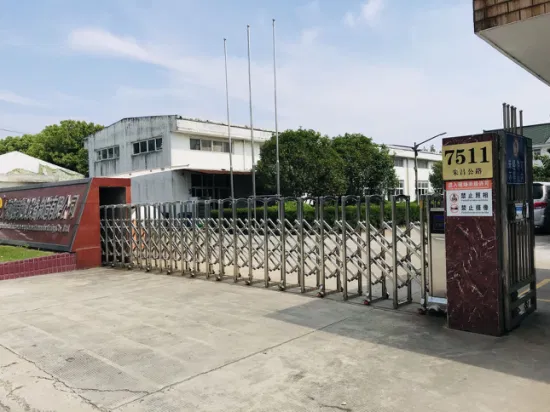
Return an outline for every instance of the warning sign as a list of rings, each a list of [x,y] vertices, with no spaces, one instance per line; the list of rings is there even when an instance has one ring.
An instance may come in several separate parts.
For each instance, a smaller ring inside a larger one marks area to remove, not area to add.
[[[459,216],[463,217],[468,216],[493,216],[492,203],[492,180],[469,180],[467,181],[458,181],[446,182],[446,195],[447,217],[452,217]]]

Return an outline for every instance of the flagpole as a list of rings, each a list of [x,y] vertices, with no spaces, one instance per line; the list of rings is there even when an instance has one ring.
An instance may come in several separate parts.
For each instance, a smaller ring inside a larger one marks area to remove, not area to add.
[[[253,197],[256,198],[256,183],[255,160],[255,142],[254,138],[253,117],[252,91],[251,70],[251,56],[250,33],[250,25],[247,25],[247,33],[248,55],[248,71],[249,93],[249,100],[250,122],[251,144],[252,166],[252,187]]]
[[[234,190],[233,167],[233,163],[232,154],[233,150],[232,143],[231,131],[230,114],[229,97],[228,78],[227,55],[227,41],[224,37],[224,49],[225,71],[226,100],[227,118],[227,122],[229,145],[230,172],[231,197],[234,200]]]
[[[276,54],[275,31],[275,19],[273,19],[273,63],[274,85],[274,100],[275,122],[276,150],[276,176],[277,196],[281,196],[280,177],[279,149],[279,141],[278,122],[277,99],[277,87],[276,64]]]

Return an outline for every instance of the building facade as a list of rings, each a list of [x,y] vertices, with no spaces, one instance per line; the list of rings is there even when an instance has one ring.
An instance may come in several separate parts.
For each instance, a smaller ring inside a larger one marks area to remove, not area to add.
[[[126,118],[86,138],[86,146],[88,150],[90,177],[115,177],[132,178],[132,198],[135,203],[181,201],[203,199],[230,198],[230,171],[229,144],[227,124],[184,118],[176,115]],[[235,197],[249,197],[252,193],[251,169],[253,165],[251,129],[243,126],[230,126],[233,146],[233,168]],[[414,163],[414,151],[391,147],[390,151],[395,157],[395,168],[399,183],[393,193],[415,196]],[[418,159],[419,190],[422,195],[433,191],[428,179],[433,163],[442,157],[434,153],[420,152]],[[254,129],[254,164],[258,161],[262,144],[271,138],[273,131]]]
[[[88,149],[90,177],[124,177],[132,179],[132,198],[135,203],[152,202],[186,201],[191,199],[230,198],[230,163],[228,129],[226,124],[185,118],[174,115],[130,118],[123,119],[86,138],[86,148]],[[251,195],[252,144],[250,128],[239,126],[231,126],[235,197],[245,197]],[[254,162],[258,161],[261,145],[272,136],[272,131],[254,129]]]
[[[394,157],[395,169],[398,181],[398,186],[394,191],[395,194],[404,194],[410,196],[411,200],[415,200],[415,184],[414,161],[414,151],[390,146],[390,152]],[[434,189],[429,182],[429,178],[433,164],[438,161],[441,161],[441,154],[421,151],[418,155],[418,187],[420,195],[433,193]]]

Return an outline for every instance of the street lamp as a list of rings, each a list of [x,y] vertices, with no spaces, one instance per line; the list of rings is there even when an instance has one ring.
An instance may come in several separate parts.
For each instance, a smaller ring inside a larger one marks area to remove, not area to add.
[[[415,199],[418,203],[419,199],[418,176],[418,166],[417,164],[419,148],[426,143],[436,138],[441,136],[446,135],[446,132],[442,132],[421,142],[417,144],[416,141],[412,146],[398,145],[392,145],[392,146],[405,148],[414,150],[414,163],[415,183]]]

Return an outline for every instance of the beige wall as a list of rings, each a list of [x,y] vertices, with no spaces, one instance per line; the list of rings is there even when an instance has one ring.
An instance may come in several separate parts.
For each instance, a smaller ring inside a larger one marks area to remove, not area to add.
[[[490,28],[516,22],[538,16],[546,13],[550,13],[550,0],[473,0],[474,14],[474,29],[476,33]]]

